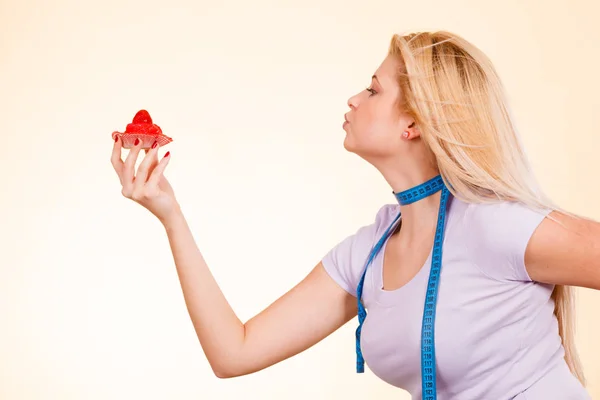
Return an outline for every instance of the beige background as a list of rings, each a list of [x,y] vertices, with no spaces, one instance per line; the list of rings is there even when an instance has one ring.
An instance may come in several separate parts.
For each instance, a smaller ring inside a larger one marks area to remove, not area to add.
[[[372,373],[354,374],[354,321],[305,353],[262,372],[228,381],[214,378],[201,351],[186,312],[165,235],[159,223],[143,208],[121,197],[119,183],[109,163],[112,130],[123,129],[138,109],[145,108],[175,141],[160,152],[172,151],[173,157],[167,171],[200,246],[230,302],[243,320],[250,318],[301,279],[330,247],[371,219],[381,204],[394,201],[389,188],[372,167],[342,149],[342,124],[347,97],[369,85],[370,76],[384,56],[392,33],[418,29],[447,29],[465,36],[488,53],[503,77],[519,127],[540,180],[554,198],[570,210],[600,219],[600,189],[598,172],[600,71],[598,5],[594,0],[565,1],[340,1],[152,1],[0,0],[0,116],[2,188],[0,199],[0,399],[92,399],[409,399],[408,395],[379,381]],[[579,290],[578,341],[593,397],[600,398],[599,292]]]

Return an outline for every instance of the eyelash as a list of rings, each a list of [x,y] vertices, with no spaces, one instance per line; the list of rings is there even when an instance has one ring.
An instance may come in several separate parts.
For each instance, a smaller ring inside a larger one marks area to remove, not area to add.
[[[377,93],[374,89],[370,88],[365,89],[369,92],[370,92],[370,96],[375,95]]]

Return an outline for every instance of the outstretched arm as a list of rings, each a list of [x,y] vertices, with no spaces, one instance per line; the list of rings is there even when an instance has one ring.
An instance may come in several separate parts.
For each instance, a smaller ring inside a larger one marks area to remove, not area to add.
[[[356,299],[333,281],[320,263],[299,283],[263,311],[244,324],[237,317],[217,284],[195,242],[184,217],[180,213],[165,223],[166,229],[187,308],[202,348],[216,376],[226,378],[249,374],[258,371],[290,357],[310,347],[329,335],[356,315]]]
[[[171,248],[187,308],[201,345],[215,374],[219,377],[230,377],[248,374],[267,367],[301,352],[324,338],[348,321],[356,314],[355,298],[331,279],[320,263],[302,281],[246,324],[242,323],[231,308],[212,275],[195,242],[175,197],[174,192],[163,173],[171,157],[167,153],[159,162],[157,153],[158,145],[149,149],[136,172],[135,164],[142,145],[139,141],[130,151],[124,163],[121,157],[121,140],[117,137],[113,147],[111,162],[119,178],[124,196],[137,202],[153,213],[165,227]]]

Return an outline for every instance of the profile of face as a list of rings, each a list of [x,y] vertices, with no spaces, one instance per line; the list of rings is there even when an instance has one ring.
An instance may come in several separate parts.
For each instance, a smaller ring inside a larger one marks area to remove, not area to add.
[[[412,125],[413,121],[410,116],[400,111],[399,103],[402,95],[397,80],[397,72],[401,65],[399,61],[393,56],[388,56],[380,65],[373,76],[369,87],[350,98],[347,103],[350,109],[345,115],[345,121],[343,127],[346,133],[344,144],[345,149],[371,162],[401,155],[406,151],[408,140],[414,139],[418,134]],[[402,135],[407,130],[410,134],[408,139]]]

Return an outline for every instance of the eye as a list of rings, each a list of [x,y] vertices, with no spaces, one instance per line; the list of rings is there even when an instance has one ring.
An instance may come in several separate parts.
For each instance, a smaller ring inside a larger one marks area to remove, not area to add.
[[[369,87],[370,88],[365,89],[369,92],[370,92],[370,94],[371,96],[376,94],[377,93],[374,89]]]

